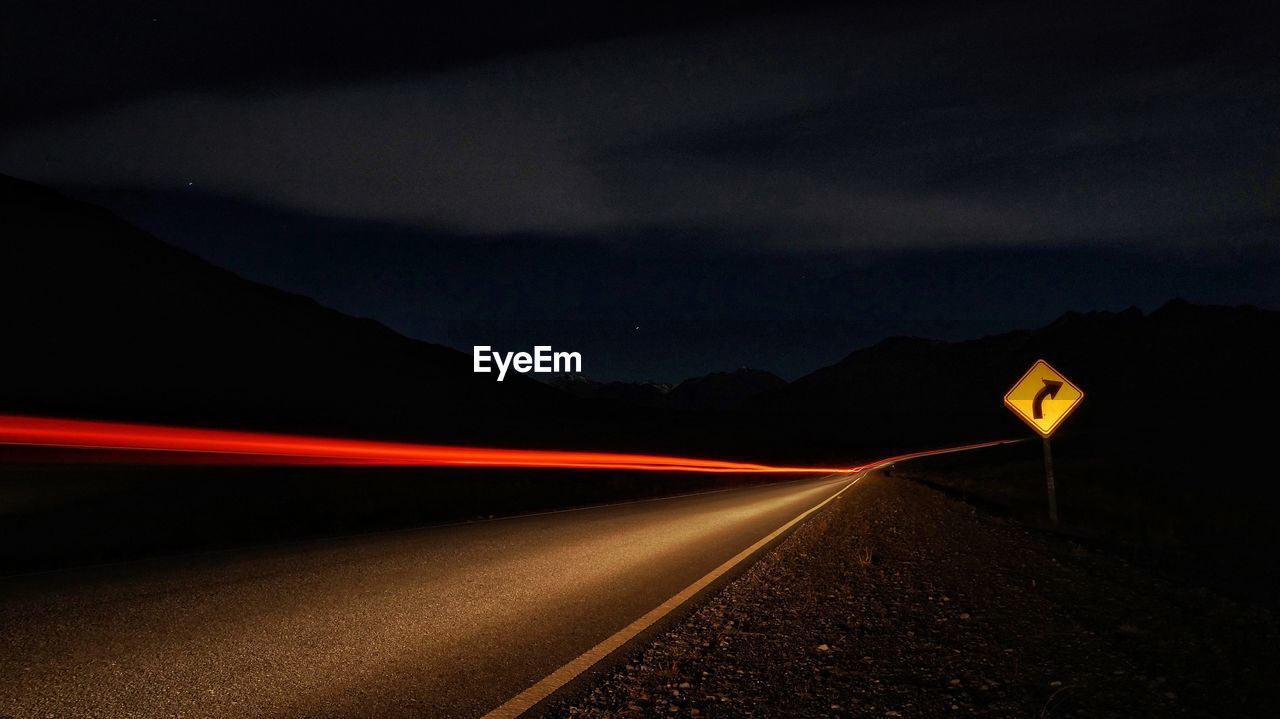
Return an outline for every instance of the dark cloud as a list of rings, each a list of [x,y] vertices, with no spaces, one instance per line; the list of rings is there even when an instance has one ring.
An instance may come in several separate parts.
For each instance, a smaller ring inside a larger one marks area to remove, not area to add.
[[[175,92],[206,91],[243,91],[282,86],[357,84],[365,80],[434,72],[483,61],[602,40],[775,12],[777,3],[764,0],[622,0],[606,3],[585,0],[546,0],[536,3],[514,3],[507,0],[476,0],[423,3],[411,0],[274,0],[221,0],[215,3],[174,3],[167,0],[131,0],[125,4],[78,0],[51,0],[9,5],[0,32],[0,94],[0,127],[29,125],[47,119]],[[791,11],[823,2],[792,0],[783,5]]]
[[[1046,321],[1065,308],[1152,306],[1175,294],[1206,301],[1275,303],[1269,282],[1280,221],[1280,65],[1274,50],[1275,10],[1265,5],[1071,4],[899,4],[771,9],[764,4],[619,6],[619,16],[592,8],[534,20],[526,10],[425,16],[376,0],[363,12],[268,8],[256,25],[232,11],[200,27],[197,16],[175,18],[174,35],[150,37],[146,4],[98,19],[110,30],[67,33],[86,53],[16,42],[33,72],[6,75],[10,96],[30,97],[0,138],[0,171],[60,186],[106,203],[165,237],[257,278],[438,341],[516,344],[561,338],[601,359],[599,374],[666,377],[749,362],[794,375],[883,334],[920,333],[954,337]]]
[[[169,188],[186,186],[311,213],[481,234],[523,232],[624,236],[640,226],[690,226],[808,247],[869,247],[1114,240],[1176,228],[1187,220],[1247,218],[1274,210],[1275,126],[1280,125],[1275,65],[1250,65],[1247,26],[1211,27],[1186,46],[1185,17],[1163,31],[1151,16],[1132,12],[1110,27],[1079,17],[1006,17],[990,10],[935,19],[924,16],[909,29],[860,25],[858,12],[829,11],[616,40],[488,62],[426,75],[350,85],[226,93],[178,93],[101,110],[10,135],[0,146],[0,167],[45,182]]]

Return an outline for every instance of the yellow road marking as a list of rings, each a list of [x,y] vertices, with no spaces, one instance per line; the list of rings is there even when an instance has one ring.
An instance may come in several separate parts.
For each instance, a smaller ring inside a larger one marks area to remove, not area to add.
[[[482,719],[515,719],[669,614],[757,551],[836,498],[867,475],[865,470],[855,479],[821,502],[800,514],[648,612],[644,615],[483,716]]]

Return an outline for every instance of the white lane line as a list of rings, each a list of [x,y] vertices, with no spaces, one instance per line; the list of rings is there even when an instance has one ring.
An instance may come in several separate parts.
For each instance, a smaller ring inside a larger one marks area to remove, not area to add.
[[[486,714],[481,719],[515,719],[669,614],[709,585],[785,532],[836,498],[867,475],[864,470],[854,479],[818,504],[803,512],[645,614],[641,617]]]

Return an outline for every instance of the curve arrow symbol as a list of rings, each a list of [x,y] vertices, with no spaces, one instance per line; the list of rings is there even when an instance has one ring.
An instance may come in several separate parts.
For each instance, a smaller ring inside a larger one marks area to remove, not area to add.
[[[1046,398],[1055,398],[1063,383],[1058,381],[1042,379],[1044,387],[1038,391],[1033,399],[1032,410],[1034,419],[1043,419],[1043,403]]]

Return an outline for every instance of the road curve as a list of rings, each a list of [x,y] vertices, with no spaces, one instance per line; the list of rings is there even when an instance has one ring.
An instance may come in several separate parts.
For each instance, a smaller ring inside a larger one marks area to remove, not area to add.
[[[25,576],[0,580],[0,717],[345,717],[480,717],[633,622],[765,536],[839,491],[852,478],[839,476],[483,522]]]

